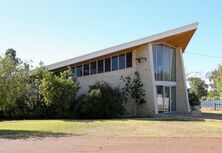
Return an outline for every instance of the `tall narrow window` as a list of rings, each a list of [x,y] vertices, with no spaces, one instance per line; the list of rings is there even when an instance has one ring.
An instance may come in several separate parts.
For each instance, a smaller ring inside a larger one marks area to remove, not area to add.
[[[126,66],[127,68],[132,67],[132,52],[128,52],[127,54],[126,52]]]
[[[155,79],[159,81],[176,81],[176,58],[175,54],[176,52],[175,48],[169,46],[165,44],[154,44],[153,47],[153,60],[154,64]]]
[[[72,68],[72,75],[75,76],[76,76],[76,68],[74,68],[76,67]]]
[[[119,69],[124,69],[126,65],[125,57],[126,59],[125,52],[124,54],[120,54],[119,57]]]
[[[90,67],[90,69],[91,75],[96,74],[97,70],[97,62],[95,61],[96,62],[91,62]]]
[[[76,68],[76,75],[77,77],[81,77],[83,73],[82,72],[82,65],[81,65],[77,67]]]
[[[89,62],[88,64],[84,64],[84,76],[88,76],[89,74]]]
[[[105,61],[105,72],[107,72],[111,71],[111,59],[110,58],[106,58]]]
[[[104,71],[104,65],[103,60],[99,60],[98,63],[98,73],[103,73]]]
[[[118,56],[113,56],[112,59],[112,71],[118,70]]]

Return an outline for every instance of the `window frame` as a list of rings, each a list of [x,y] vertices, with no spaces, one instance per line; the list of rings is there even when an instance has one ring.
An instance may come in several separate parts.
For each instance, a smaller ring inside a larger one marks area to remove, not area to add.
[[[83,76],[89,76],[90,74],[90,63],[85,63],[87,64],[83,64]],[[85,65],[88,65],[88,74],[85,74]]]
[[[118,55],[118,64],[119,62],[118,66],[118,70],[126,69],[126,53],[125,52],[123,53]],[[124,56],[124,67],[122,68],[120,68],[120,56],[124,55],[122,56]]]

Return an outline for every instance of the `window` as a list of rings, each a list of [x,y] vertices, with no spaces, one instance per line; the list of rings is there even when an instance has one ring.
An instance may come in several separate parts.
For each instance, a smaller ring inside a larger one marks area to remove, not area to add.
[[[82,74],[82,65],[81,65],[77,67],[76,68],[76,76],[78,77],[82,76],[83,72]]]
[[[126,62],[125,57],[126,59],[125,53],[120,55],[119,56],[119,69],[124,69],[126,65]]]
[[[107,72],[111,71],[111,59],[110,58],[106,58],[105,61],[105,72]]]
[[[53,75],[59,76],[60,74],[60,72],[58,71],[53,73],[55,74]]]
[[[112,71],[118,70],[118,56],[113,56],[112,59]]]
[[[104,65],[103,60],[99,60],[98,63],[98,73],[103,73],[104,69]]]
[[[153,62],[155,74],[155,79],[159,81],[176,81],[176,57],[175,53],[176,53],[175,49],[165,44],[154,44],[153,47]]]
[[[89,74],[89,62],[88,64],[84,64],[84,76],[88,76]]]
[[[132,52],[128,52],[127,54],[126,52],[126,66],[127,68],[132,67]]]
[[[76,67],[72,68],[72,75],[75,76],[76,76],[76,68],[74,68]]]
[[[126,53],[121,54],[111,57],[110,57],[92,62],[77,66],[72,68],[72,72],[73,76],[78,77],[92,75],[94,74],[107,72],[114,71],[119,69],[123,69],[127,68],[132,67],[132,52],[128,52]],[[171,53],[173,51],[169,49],[170,53],[169,55],[169,59],[172,59],[175,55]],[[175,71],[174,69],[170,69],[171,72]],[[59,75],[59,72],[55,72],[56,75]],[[172,66],[171,67],[174,65],[171,63]]]
[[[91,62],[90,67],[90,69],[91,75],[96,74],[97,70],[97,62],[95,61],[96,62]]]

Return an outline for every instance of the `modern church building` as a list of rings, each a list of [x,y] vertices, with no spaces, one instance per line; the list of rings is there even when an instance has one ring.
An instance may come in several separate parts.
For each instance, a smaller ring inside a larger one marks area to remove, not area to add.
[[[126,104],[127,116],[142,117],[154,116],[160,113],[171,112],[188,113],[190,109],[186,84],[184,68],[183,55],[188,44],[196,30],[198,25],[196,22],[192,24],[188,25],[171,30],[147,37],[108,48],[70,59],[56,63],[47,66],[48,70],[58,73],[63,70],[67,69],[67,65],[71,67],[74,75],[76,76],[81,88],[78,94],[87,94],[90,85],[92,85],[99,81],[104,81],[115,87],[124,87],[124,81],[120,80],[121,76],[127,76],[134,78],[136,74],[140,76],[145,92],[145,103],[141,104]]]

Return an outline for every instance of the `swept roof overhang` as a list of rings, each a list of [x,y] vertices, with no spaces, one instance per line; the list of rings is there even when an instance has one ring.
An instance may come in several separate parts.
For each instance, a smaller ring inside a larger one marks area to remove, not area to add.
[[[183,52],[191,39],[197,28],[198,24],[199,23],[194,23],[185,26],[174,29],[164,32],[147,37],[133,41],[122,44],[94,52],[80,56],[66,60],[55,63],[47,66],[48,70],[52,70],[71,65],[84,61],[98,57],[113,53],[119,51],[134,47],[148,43],[155,42],[164,42],[176,47],[181,47]]]

